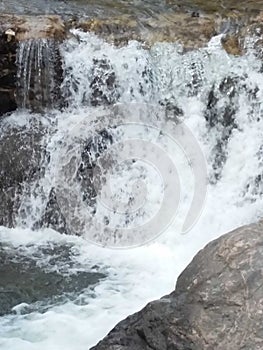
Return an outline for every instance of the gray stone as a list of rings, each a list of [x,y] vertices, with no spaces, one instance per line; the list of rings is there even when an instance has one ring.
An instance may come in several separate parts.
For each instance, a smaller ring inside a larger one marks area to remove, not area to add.
[[[178,278],[175,291],[160,300],[149,303],[144,309],[121,322],[96,346],[91,350],[204,350],[233,350],[259,350],[263,348],[263,223],[259,222],[235,230],[210,243],[195,256],[193,260]]]

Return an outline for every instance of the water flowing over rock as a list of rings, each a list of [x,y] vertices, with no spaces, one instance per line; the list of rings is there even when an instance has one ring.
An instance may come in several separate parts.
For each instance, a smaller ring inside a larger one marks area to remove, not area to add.
[[[21,108],[26,108],[32,111],[41,112],[54,108],[60,105],[60,95],[59,91],[63,75],[61,65],[61,60],[57,43],[54,39],[30,39],[19,42],[17,52],[17,77],[16,98],[17,106]]]
[[[60,105],[60,87],[63,77],[61,57],[59,51],[59,42],[65,38],[65,30],[64,25],[60,18],[56,16],[22,16],[0,15],[0,65],[1,69],[0,84],[1,93],[0,110],[0,115],[18,108],[27,108],[32,111],[40,112]]]
[[[182,46],[182,52],[206,46],[210,39],[215,35],[222,34],[222,46],[230,55],[242,55],[252,46],[258,51],[258,56],[262,55],[262,31],[261,24],[263,15],[260,6],[249,8],[247,13],[243,8],[227,7],[223,8],[214,3],[211,10],[208,5],[207,10],[196,10],[198,6],[202,9],[203,3],[191,3],[183,5],[169,1],[164,8],[157,6],[158,10],[154,16],[151,11],[147,11],[143,16],[136,16],[132,12],[128,14],[119,13],[109,14],[108,19],[100,9],[88,12],[90,16],[78,14],[76,17],[51,15],[40,15],[34,16],[1,14],[0,19],[0,66],[1,70],[0,83],[1,98],[0,109],[1,114],[12,111],[19,107],[38,112],[67,104],[67,100],[62,103],[60,88],[63,78],[63,71],[59,45],[66,37],[71,36],[70,29],[76,28],[93,33],[116,45],[125,45],[131,40],[142,41],[147,48],[158,42],[176,42]],[[105,70],[105,64],[103,60],[94,63],[94,79],[92,84],[94,104],[98,99],[106,101],[100,88],[94,86],[101,82],[107,89],[116,90],[113,102],[118,94],[114,73],[106,74],[103,81],[97,76],[101,75],[97,70]],[[119,7],[113,7],[116,11]],[[93,14],[97,11],[98,15]]]
[[[21,197],[22,194],[30,183],[38,178],[41,170],[41,161],[44,150],[44,146],[42,143],[42,138],[45,133],[45,128],[39,121],[32,119],[30,126],[26,125],[18,126],[3,125],[5,120],[2,120],[0,140],[0,225],[11,227],[15,226],[15,218],[20,205]]]
[[[262,309],[262,222],[241,228],[211,243],[199,253],[179,278],[175,291],[132,315],[148,302],[159,298],[174,289],[175,280],[199,249],[213,239],[234,228],[262,218],[263,194],[263,49],[263,0],[182,0],[50,0],[0,0],[0,317],[0,350],[90,349],[107,350],[263,350]],[[188,234],[179,234],[184,227],[189,228]],[[111,334],[95,346],[112,329]]]
[[[91,350],[166,350],[170,349],[183,350],[228,349],[262,349],[263,345],[262,322],[263,306],[262,302],[263,288],[262,282],[263,260],[263,223],[258,223],[242,227],[231,232],[210,243],[195,256],[193,260],[178,278],[175,291],[159,300],[150,303],[141,311],[121,322],[96,346]]]

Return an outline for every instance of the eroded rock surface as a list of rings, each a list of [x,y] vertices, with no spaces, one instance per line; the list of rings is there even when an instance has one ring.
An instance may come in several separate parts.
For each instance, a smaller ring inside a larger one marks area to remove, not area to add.
[[[91,350],[199,350],[226,349],[259,350],[263,348],[263,244],[263,223],[259,222],[235,230],[210,243],[196,255],[193,260],[178,278],[175,291],[159,300],[150,303],[141,311],[121,322],[96,346]]]

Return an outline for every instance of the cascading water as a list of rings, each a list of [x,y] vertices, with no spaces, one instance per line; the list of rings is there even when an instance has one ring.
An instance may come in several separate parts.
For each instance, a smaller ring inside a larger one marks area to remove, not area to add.
[[[17,225],[15,229],[0,228],[1,241],[23,250],[24,254],[32,254],[37,247],[55,244],[71,244],[76,266],[84,269],[92,264],[102,266],[107,275],[93,290],[87,289],[72,300],[29,313],[18,310],[16,314],[0,318],[0,349],[87,349],[103,337],[118,321],[141,308],[149,301],[170,292],[174,287],[176,278],[193,256],[205,243],[237,226],[257,220],[261,216],[262,200],[261,176],[262,172],[262,110],[263,84],[260,60],[251,52],[242,57],[231,57],[222,50],[219,37],[213,38],[206,48],[182,54],[179,45],[158,42],[148,50],[134,40],[124,47],[116,48],[93,35],[75,31],[75,37],[62,45],[61,50],[64,62],[65,78],[62,85],[62,90],[69,107],[62,112],[53,111],[47,115],[38,116],[46,129],[42,142],[46,148],[41,160],[42,172],[30,182],[23,193],[16,219]],[[107,240],[112,227],[138,228],[157,214],[167,183],[158,165],[150,161],[156,153],[155,143],[176,164],[181,188],[180,204],[173,222],[158,237],[142,236],[134,244],[123,235]],[[183,123],[194,135],[207,161],[208,181],[206,200],[197,222],[184,236],[180,232],[193,197],[194,181],[192,169],[175,139],[161,133],[167,122],[174,124]],[[117,163],[111,182],[113,203],[136,202],[136,186],[142,182],[148,187],[143,209],[129,211],[129,205],[122,211],[101,204],[97,197],[102,184],[96,185],[96,161],[103,152],[112,157],[104,159],[107,168]],[[134,139],[146,141],[147,145],[129,150],[127,163],[114,149],[115,144],[129,142]],[[37,116],[21,111],[5,120],[8,125],[22,124],[26,130]],[[29,98],[30,66],[26,63],[20,74],[26,96],[24,108]],[[61,235],[50,227],[64,228],[70,232],[79,233],[81,237]],[[51,217],[56,212],[64,224],[56,226]],[[108,245],[116,247],[138,246],[132,249],[111,250]],[[26,42],[20,50],[25,54],[25,47],[32,45]],[[132,151],[140,151],[140,160]],[[129,123],[136,115],[136,124]],[[33,54],[30,49],[27,53],[28,57]],[[102,232],[92,232],[99,227]]]
[[[16,98],[18,107],[25,108],[35,111],[44,111],[51,108],[55,108],[57,105],[59,95],[58,90],[57,72],[59,68],[59,61],[58,48],[56,42],[51,39],[30,39],[19,42],[17,53],[17,65],[18,69],[17,74],[17,83]]]

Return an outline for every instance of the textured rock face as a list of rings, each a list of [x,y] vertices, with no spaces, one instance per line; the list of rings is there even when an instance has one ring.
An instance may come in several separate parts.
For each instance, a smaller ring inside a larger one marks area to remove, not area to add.
[[[241,9],[233,11],[229,9],[226,11],[214,11],[202,12],[198,8],[194,11],[179,10],[175,11],[168,10],[165,12],[159,13],[154,16],[136,17],[133,15],[120,15],[108,18],[94,18],[86,19],[80,18],[73,21],[71,25],[86,31],[93,32],[104,39],[117,45],[121,45],[125,44],[130,40],[137,40],[143,42],[146,46],[150,46],[158,42],[176,42],[182,45],[183,51],[191,50],[206,46],[209,40],[214,36],[223,33],[226,37],[222,36],[222,46],[229,54],[240,55],[246,52],[245,39],[248,36],[255,36],[262,38],[257,26],[261,26],[263,15],[263,5],[261,10],[246,12]],[[260,47],[262,43],[257,37],[258,44]]]
[[[17,106],[15,98],[15,93],[16,71],[16,49],[17,45],[13,38],[8,38],[6,34],[0,30],[0,115],[11,111],[15,110]]]
[[[0,28],[1,32],[6,34],[8,38],[7,30],[12,30],[16,41],[21,41],[30,39],[51,38],[61,41],[65,38],[65,29],[64,24],[62,20],[59,16],[51,15],[53,16],[19,16],[15,15],[1,14],[0,17]]]
[[[263,349],[263,278],[263,223],[248,225],[231,232],[208,244],[204,249],[199,252],[178,279],[175,291],[169,295],[157,301],[149,303],[144,309],[121,322],[110,332],[108,336],[92,349],[97,350],[199,350],[227,349],[258,350]]]

